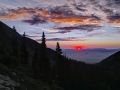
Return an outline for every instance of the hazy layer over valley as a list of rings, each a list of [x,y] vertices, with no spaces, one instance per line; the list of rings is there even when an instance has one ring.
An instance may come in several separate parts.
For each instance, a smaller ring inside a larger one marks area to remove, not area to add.
[[[120,50],[120,49],[107,49],[97,48],[95,49],[84,49],[80,50],[70,49],[64,49],[63,51],[65,55],[66,53],[66,57],[67,56],[70,58],[75,59],[79,61],[82,61],[88,63],[97,63],[101,61],[111,55]]]

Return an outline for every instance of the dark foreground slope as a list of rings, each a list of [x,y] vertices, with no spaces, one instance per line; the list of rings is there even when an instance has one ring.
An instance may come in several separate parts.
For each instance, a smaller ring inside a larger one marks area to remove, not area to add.
[[[0,46],[1,44],[1,47],[4,42],[4,47],[2,48],[6,48],[7,51],[10,51],[6,53],[9,54],[11,53],[12,44],[11,43],[13,35],[16,39],[17,37],[18,43],[18,51],[22,50],[21,49],[22,40],[22,36],[18,33],[16,32],[11,28],[4,24],[5,23],[0,22]],[[29,60],[31,61],[32,58],[31,57],[33,54],[35,50],[35,46],[37,45],[39,50],[39,48],[40,44],[39,44],[33,40],[28,38],[26,38],[26,45],[28,48],[27,47],[29,54]]]
[[[120,67],[120,51],[118,52],[117,52],[114,54],[101,61],[102,62],[98,63],[101,67],[110,68]]]
[[[120,69],[119,71],[120,67],[120,51],[119,51],[114,54],[103,60],[99,63],[96,65],[98,66],[105,69],[109,70],[113,72],[119,76],[120,76]]]
[[[28,53],[28,60],[29,60],[28,64],[21,64],[20,62],[20,58],[22,42],[23,36],[22,36],[17,32],[13,29],[9,27],[5,24],[0,21],[0,90],[64,90],[55,83],[53,83],[43,82],[39,77],[41,76],[36,75],[36,72],[34,72],[32,67],[33,57],[35,52],[36,46],[37,48],[38,53],[41,53],[40,47],[41,49],[41,44],[40,44],[33,40],[28,38],[26,38],[26,45]],[[18,46],[18,52],[19,56],[17,57],[13,56],[12,53],[12,42],[14,36],[17,40]],[[56,56],[55,57],[56,52],[51,49],[47,48],[47,56],[50,60],[51,64],[52,67],[54,61],[52,60],[55,60]],[[37,59],[40,60],[39,58]],[[39,55],[37,56],[39,57]]]
[[[22,37],[18,32],[14,31],[15,30],[11,28],[2,22],[0,20],[0,45],[1,47],[4,43],[4,47],[2,48],[5,48],[7,52],[5,53],[9,55],[10,53],[11,55],[12,50],[11,52],[12,46],[11,42],[12,40],[13,35],[16,39],[17,37],[18,45],[18,53],[20,53],[21,49],[23,35]],[[29,60],[29,64],[31,65],[34,52],[35,52],[35,48],[37,47],[38,52],[41,52],[40,47],[41,49],[41,44],[40,44],[37,42],[31,39],[26,37],[26,44],[27,50],[29,53],[28,52],[29,56],[28,54],[29,58],[28,56]],[[52,49],[48,48],[47,47],[48,57],[51,58],[56,58],[55,55],[55,53]]]
[[[120,74],[110,69],[101,68],[100,65],[96,65],[86,64],[85,63],[73,60],[70,59],[57,53],[51,49],[48,49],[47,47],[47,57],[50,61],[50,64],[49,75],[45,76],[44,77],[43,73],[49,70],[44,71],[46,70],[43,71],[41,67],[38,66],[41,64],[37,63],[36,71],[32,67],[32,61],[36,60],[34,59],[33,58],[36,46],[36,44],[38,48],[37,49],[39,53],[43,53],[40,48],[42,46],[41,45],[33,40],[26,38],[26,41],[27,49],[29,53],[29,63],[27,64],[22,64],[19,62],[19,58],[15,57],[11,55],[12,47],[11,49],[12,45],[11,44],[12,36],[15,35],[18,41],[18,53],[21,53],[21,47],[22,39],[23,37],[3,23],[1,21],[0,23],[0,45],[4,48],[0,48],[1,50],[5,48],[4,52],[0,52],[0,90],[3,90],[7,88],[7,90],[54,90],[101,90],[120,90]],[[37,61],[41,60],[41,59],[40,55],[37,60]],[[45,79],[47,78],[48,80]]]

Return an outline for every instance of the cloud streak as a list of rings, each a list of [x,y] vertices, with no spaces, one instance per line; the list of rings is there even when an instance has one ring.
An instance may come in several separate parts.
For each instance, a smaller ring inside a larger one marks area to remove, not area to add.
[[[85,39],[79,39],[79,37],[69,37],[65,38],[54,38],[46,39],[46,41],[85,41]],[[36,41],[41,41],[41,39],[36,39]]]
[[[83,31],[81,30],[88,31],[89,32],[94,30],[97,29],[101,28],[103,26],[95,25],[91,25],[87,24],[89,25],[80,25],[76,26],[64,27],[59,27],[55,29],[60,29],[58,30],[69,32],[73,30],[78,30]]]
[[[104,32],[103,31],[101,32],[97,32],[91,33],[83,37],[90,37],[99,36],[103,35]]]
[[[32,25],[39,24],[43,24],[48,22],[46,18],[42,16],[38,15],[34,15],[33,17],[32,15],[32,18],[28,20],[24,20],[22,21],[28,23]]]

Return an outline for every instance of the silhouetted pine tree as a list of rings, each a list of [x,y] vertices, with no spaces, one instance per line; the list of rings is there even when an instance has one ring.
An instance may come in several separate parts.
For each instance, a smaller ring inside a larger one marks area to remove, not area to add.
[[[43,31],[42,37],[41,50],[41,54],[40,67],[42,71],[43,75],[44,76],[42,76],[44,81],[50,81],[51,75],[51,69],[50,62],[47,56],[46,45],[46,40],[44,32]]]
[[[28,53],[26,45],[26,38],[25,31],[22,38],[22,40],[21,53],[21,61],[23,64],[27,64],[28,62]]]
[[[57,82],[61,82],[64,77],[65,71],[65,60],[64,56],[60,55],[62,54],[62,51],[58,42],[57,41],[56,50],[57,53],[56,54],[57,58],[56,63],[56,75],[57,77],[56,78]]]
[[[17,32],[15,28],[15,26],[13,26],[14,33],[15,32]]]
[[[60,48],[60,46],[58,42],[57,41],[56,50],[57,53],[56,54],[57,59],[55,63],[56,63],[53,69],[54,73],[53,71],[54,75],[54,77],[57,82],[61,82],[61,81],[64,77],[63,78],[64,72],[64,57],[62,55],[61,57],[62,51]]]
[[[62,51],[58,42],[57,43],[56,48],[56,52],[60,54],[62,54]]]
[[[18,57],[18,43],[17,39],[13,33],[12,38],[11,44],[12,48],[12,56]]]

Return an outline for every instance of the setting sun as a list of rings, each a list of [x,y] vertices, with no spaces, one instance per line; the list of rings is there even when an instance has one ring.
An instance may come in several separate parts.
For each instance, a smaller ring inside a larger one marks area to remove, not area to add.
[[[82,48],[82,46],[75,46],[76,51],[77,50],[81,50]]]

